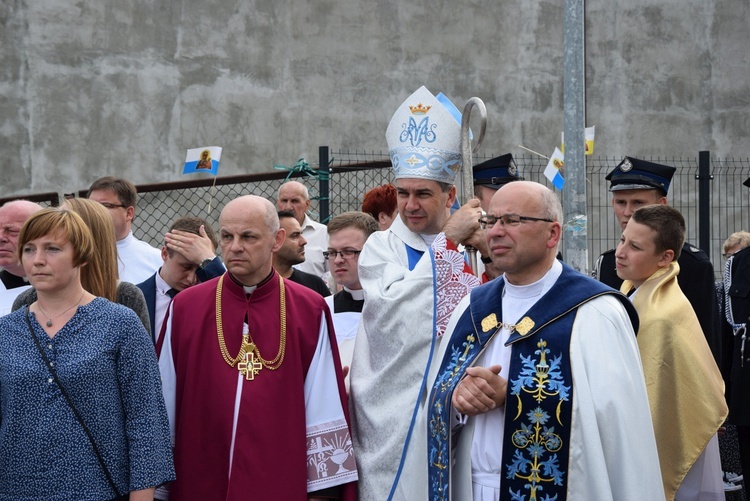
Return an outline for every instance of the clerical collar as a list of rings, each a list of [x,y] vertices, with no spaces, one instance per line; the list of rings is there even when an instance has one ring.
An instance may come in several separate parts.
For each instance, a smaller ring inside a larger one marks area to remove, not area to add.
[[[353,290],[345,286],[343,286],[343,290],[350,294],[354,300],[360,300],[358,301],[364,300],[364,291],[363,289]]]
[[[135,239],[131,230],[128,233],[123,239],[116,241],[116,244],[117,248],[121,250],[130,245]]]
[[[551,267],[544,276],[535,282],[525,285],[513,285],[506,280],[505,287],[503,291],[503,295],[507,294],[520,299],[532,297],[540,297],[548,291],[554,284],[562,273],[562,265],[559,260],[555,260]]]
[[[425,243],[427,246],[431,246],[432,244],[439,234],[419,234],[419,235]]]
[[[234,283],[243,288],[246,294],[250,295],[259,287],[261,287],[270,281],[274,273],[273,267],[268,275],[262,281],[257,284],[251,286],[247,286],[243,284],[238,280],[230,273],[228,272],[229,277],[234,281]]]
[[[29,285],[27,277],[22,277],[11,273],[6,270],[2,270],[0,273],[0,278],[5,286],[6,289],[11,289],[15,288]]]

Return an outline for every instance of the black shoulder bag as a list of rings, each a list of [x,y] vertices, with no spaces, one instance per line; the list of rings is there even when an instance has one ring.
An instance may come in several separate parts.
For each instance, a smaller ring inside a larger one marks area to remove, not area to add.
[[[62,394],[77,420],[80,424],[89,440],[102,469],[110,486],[116,495],[116,499],[127,500],[129,495],[121,495],[102,457],[91,433],[67,392],[58,377],[34,332],[29,319],[29,308],[27,305],[25,315],[25,319],[29,329],[32,338],[40,354],[55,382],[58,386]]]

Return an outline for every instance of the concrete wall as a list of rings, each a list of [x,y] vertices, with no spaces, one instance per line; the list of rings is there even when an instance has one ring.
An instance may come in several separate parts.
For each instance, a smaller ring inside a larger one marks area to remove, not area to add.
[[[487,104],[489,121],[484,151],[522,153],[519,144],[549,154],[558,142],[562,123],[562,2],[475,0],[364,1],[216,0],[3,0],[0,9],[0,196],[46,191],[70,192],[87,187],[94,179],[107,174],[121,175],[139,183],[179,180],[186,148],[210,145],[224,146],[221,174],[271,171],[274,163],[292,165],[300,155],[314,162],[319,144],[335,149],[386,150],[384,133],[393,110],[421,84],[451,97],[460,109],[470,96],[480,96]],[[595,155],[694,156],[703,148],[717,155],[747,157],[750,131],[749,8],[747,0],[631,0],[624,2],[593,0],[586,3],[587,123],[598,127]]]

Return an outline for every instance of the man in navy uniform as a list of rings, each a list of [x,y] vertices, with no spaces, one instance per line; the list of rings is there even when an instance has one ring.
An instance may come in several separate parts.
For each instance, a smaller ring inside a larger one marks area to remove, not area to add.
[[[615,169],[606,176],[606,180],[610,181],[610,192],[612,192],[612,206],[620,226],[624,229],[634,211],[643,206],[658,204],[667,204],[667,193],[676,168],[630,157],[625,157]],[[705,252],[686,241],[678,260],[680,271],[677,278],[679,286],[692,305],[717,364],[721,362],[721,349],[719,315],[716,301],[710,300],[715,294],[715,280],[713,266]],[[618,290],[622,282],[615,270],[615,250],[611,249],[601,255],[596,262],[593,274],[600,281]]]
[[[747,475],[750,471],[750,397],[750,341],[748,341],[747,324],[750,319],[750,246],[740,249],[728,258],[724,271],[724,286],[726,295],[724,315],[733,334],[733,345],[726,346],[727,356],[731,360],[730,377],[731,383],[728,388],[730,414],[729,423],[736,426],[738,438],[742,474]],[[750,188],[750,177],[743,184]],[[743,485],[747,497],[748,488]]]
[[[473,175],[475,196],[479,199],[483,211],[487,212],[491,198],[500,187],[512,181],[525,179],[518,175],[518,167],[510,152],[501,156],[490,159],[478,164],[473,167]]]

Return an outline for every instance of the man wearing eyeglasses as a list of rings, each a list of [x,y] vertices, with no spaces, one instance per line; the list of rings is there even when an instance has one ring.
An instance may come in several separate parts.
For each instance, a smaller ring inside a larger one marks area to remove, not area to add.
[[[117,240],[118,264],[119,280],[139,284],[153,275],[163,265],[160,250],[134,237],[132,231],[132,223],[134,219],[137,201],[137,192],[135,187],[129,180],[108,176],[96,180],[90,187],[88,191],[88,198],[101,203],[109,212],[113,220]]]
[[[34,213],[43,208],[34,202],[23,200],[15,200],[6,203],[0,209],[0,316],[10,313],[13,303],[18,295],[30,287],[25,272],[18,259],[18,239],[21,228],[27,219]]]
[[[324,297],[330,296],[331,292],[325,282],[319,277],[313,274],[302,271],[293,266],[305,262],[306,258],[306,240],[303,236],[301,227],[292,210],[287,211],[278,211],[278,215],[281,227],[286,233],[283,243],[279,249],[273,253],[273,267],[279,275],[286,279],[303,285]]]
[[[20,231],[26,220],[34,213],[42,209],[38,204],[24,200],[16,200],[5,203],[0,209],[0,289],[11,289],[29,285],[25,272],[18,259],[18,239]]]
[[[411,480],[398,494],[397,499],[449,499],[478,501],[504,499],[663,499],[659,462],[634,328],[638,322],[635,310],[626,297],[555,259],[561,234],[562,209],[556,195],[542,184],[518,180],[501,187],[491,200],[488,214],[482,218],[492,262],[505,271],[502,276],[475,289],[455,309],[428,379],[428,396],[418,418],[405,469]]]
[[[342,285],[342,290],[332,296],[325,298],[332,315],[342,367],[348,367],[351,362],[354,345],[364,303],[364,292],[359,278],[358,265],[359,256],[366,241],[371,234],[379,230],[378,222],[369,214],[352,210],[333,217],[328,224],[328,249],[323,254],[329,264],[329,268],[337,284]]]
[[[400,482],[409,481],[401,473],[402,457],[408,443],[414,436],[411,432],[419,403],[426,395],[425,378],[451,312],[459,302],[479,281],[471,272],[457,248],[458,244],[475,244],[482,240],[478,220],[481,215],[480,202],[474,198],[450,216],[450,209],[456,197],[455,177],[460,165],[460,123],[442,102],[422,87],[404,101],[393,116],[386,133],[394,173],[399,214],[388,230],[372,234],[365,244],[359,258],[359,277],[365,296],[361,323],[354,348],[350,377],[353,436],[360,476],[359,499],[386,499]]]

